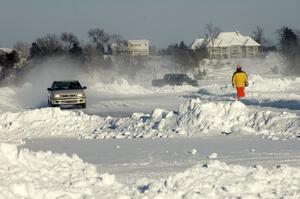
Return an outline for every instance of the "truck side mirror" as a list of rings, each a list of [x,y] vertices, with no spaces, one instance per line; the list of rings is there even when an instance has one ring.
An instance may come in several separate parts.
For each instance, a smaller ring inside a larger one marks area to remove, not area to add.
[[[47,91],[52,91],[52,89],[51,88],[47,88]]]
[[[81,87],[84,89],[87,89],[87,87],[85,86]]]

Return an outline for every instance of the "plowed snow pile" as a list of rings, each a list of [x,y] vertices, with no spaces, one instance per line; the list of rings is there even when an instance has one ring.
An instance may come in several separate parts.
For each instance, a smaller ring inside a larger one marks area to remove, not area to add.
[[[107,84],[100,82],[94,83],[87,92],[91,91],[90,95],[95,95],[96,92],[98,96],[99,95],[107,94],[110,95],[146,95],[152,94],[173,93],[178,93],[197,90],[198,88],[190,85],[178,86],[168,86],[168,85],[161,87],[149,87],[147,88],[140,85],[134,85],[130,84],[127,80],[123,79],[122,79],[118,81],[116,80],[111,83]]]
[[[134,113],[131,117],[119,118],[91,116],[79,111],[60,110],[59,108],[48,108],[29,110],[23,112],[13,113],[8,112],[0,114],[0,138],[1,142],[19,143],[26,138],[70,136],[86,139],[123,138],[137,138],[183,136],[204,136],[223,133],[228,134],[242,134],[259,135],[265,138],[273,139],[284,138],[293,138],[298,135],[300,126],[300,118],[296,114],[285,112],[279,112],[259,110],[248,107],[240,102],[203,102],[200,100],[192,100],[180,106],[178,112],[155,109],[150,115],[141,113]]]
[[[124,191],[125,193],[127,188],[116,182],[114,176],[107,174],[99,175],[96,170],[95,166],[83,162],[78,156],[74,155],[71,157],[64,155],[53,154],[50,152],[45,153],[41,152],[37,153],[30,152],[26,150],[22,150],[18,153],[17,147],[13,145],[1,144],[0,145],[0,198],[13,199],[32,198],[30,199],[39,198],[91,198],[91,196],[98,198],[116,198],[124,196]]]
[[[228,165],[225,163],[217,161],[212,161],[204,165],[199,165],[170,177],[168,179],[152,182],[144,186],[144,193],[140,195],[146,198],[291,198],[300,198],[300,191],[299,187],[300,183],[300,178],[299,169],[286,166],[280,166],[270,169],[263,168],[262,166],[250,167],[249,168],[237,165]]]
[[[294,78],[272,77],[263,77],[259,75],[250,75],[249,78],[249,85],[246,89],[246,92],[250,91],[251,92],[278,92],[293,91],[299,90],[300,78]],[[225,85],[219,84],[212,84],[205,86],[200,86],[201,89],[206,91],[212,94],[222,95],[223,94],[235,93],[235,89],[233,89],[231,85],[230,78],[227,83]],[[286,96],[280,96],[283,98]]]
[[[95,166],[85,163],[75,155],[69,157],[63,154],[54,154],[50,152],[38,152],[36,153],[25,150],[18,151],[16,146],[2,143],[0,146],[0,198],[12,199],[19,198],[50,198],[66,198],[70,199],[77,198],[153,198],[255,198],[300,198],[300,169],[283,165],[268,169],[258,165],[254,167],[245,167],[237,165],[228,165],[225,163],[217,161],[212,161],[206,164],[194,166],[184,172],[173,175],[166,179],[150,180],[146,178],[142,178],[132,185],[124,185],[118,182],[113,175],[97,173]]]

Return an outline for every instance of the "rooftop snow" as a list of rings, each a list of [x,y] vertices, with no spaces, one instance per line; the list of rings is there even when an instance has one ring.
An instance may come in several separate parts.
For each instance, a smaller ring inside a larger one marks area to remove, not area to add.
[[[139,40],[127,40],[128,43],[149,43],[149,40],[143,39]]]
[[[13,49],[5,48],[0,48],[0,51],[2,51],[6,53],[10,53],[14,50]]]
[[[199,38],[195,39],[196,40],[192,43],[191,48],[191,49],[196,50],[194,49],[198,49],[204,45],[205,41],[206,40],[202,38]]]
[[[238,32],[221,32],[215,40],[213,45],[212,41],[211,40],[208,44],[208,46],[220,47],[239,46],[260,46],[260,44],[259,44],[251,38],[247,36],[244,36],[237,31]]]

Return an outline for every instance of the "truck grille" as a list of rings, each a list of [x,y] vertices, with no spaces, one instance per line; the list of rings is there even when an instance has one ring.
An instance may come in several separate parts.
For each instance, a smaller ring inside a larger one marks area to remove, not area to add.
[[[62,98],[73,98],[77,96],[78,95],[71,94],[69,95],[61,95]]]

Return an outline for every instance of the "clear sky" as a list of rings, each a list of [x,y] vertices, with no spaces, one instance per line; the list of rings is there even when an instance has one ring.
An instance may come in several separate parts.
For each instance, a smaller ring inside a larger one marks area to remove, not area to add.
[[[88,41],[87,30],[98,27],[109,33],[119,33],[126,39],[149,39],[151,44],[160,48],[182,40],[189,44],[196,38],[204,35],[205,31],[205,25],[210,22],[219,27],[224,31],[234,31],[238,30],[243,34],[250,35],[257,25],[263,27],[266,37],[275,39],[275,31],[284,25],[300,30],[300,0],[0,0],[0,45],[10,47],[17,41],[23,41],[32,42],[37,38],[48,33],[72,32],[78,36],[80,40]]]

